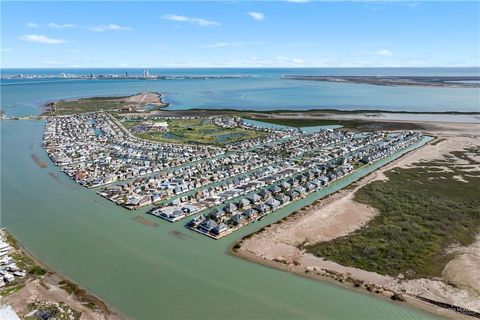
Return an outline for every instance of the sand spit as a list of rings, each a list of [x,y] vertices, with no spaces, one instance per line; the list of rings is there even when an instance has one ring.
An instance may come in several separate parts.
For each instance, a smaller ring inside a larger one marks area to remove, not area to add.
[[[134,216],[136,217],[132,217],[131,220],[135,221],[144,225],[151,227],[158,227],[158,223],[157,223],[153,221],[149,220],[142,216]]]
[[[412,305],[454,318],[468,317],[454,310],[456,306],[476,312],[469,315],[480,318],[480,242],[480,234],[475,243],[467,248],[456,248],[457,255],[445,268],[443,278],[429,279],[401,280],[401,276],[396,278],[341,265],[315,256],[299,249],[298,246],[306,242],[316,242],[327,241],[347,234],[362,227],[377,213],[374,208],[355,202],[353,195],[356,190],[373,181],[386,178],[383,173],[395,167],[409,167],[414,163],[442,158],[447,153],[475,145],[479,145],[480,128],[477,124],[453,123],[435,123],[429,133],[439,137],[425,146],[408,154],[363,178],[351,186],[300,210],[280,223],[271,225],[264,230],[242,241],[240,249],[235,249],[234,253],[247,259],[263,264],[316,279],[334,281],[340,284],[399,300],[405,300]],[[424,300],[432,300],[440,303],[436,306]],[[476,170],[480,169],[478,165],[468,164]],[[418,296],[426,299],[421,300]]]
[[[31,156],[35,163],[41,168],[47,168],[48,166],[48,164],[41,159],[37,154],[33,153],[31,153]]]

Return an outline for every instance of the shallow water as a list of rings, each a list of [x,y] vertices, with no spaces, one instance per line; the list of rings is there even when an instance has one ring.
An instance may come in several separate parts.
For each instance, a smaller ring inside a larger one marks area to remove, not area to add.
[[[308,318],[365,319],[390,319],[429,318],[427,314],[391,302],[254,264],[229,255],[228,248],[236,239],[261,227],[314,200],[311,196],[265,218],[262,222],[251,225],[221,240],[216,241],[185,229],[182,222],[172,224],[145,214],[146,209],[133,212],[121,208],[72,182],[49,161],[40,144],[44,123],[36,121],[7,121],[2,124],[2,170],[1,175],[2,191],[2,226],[6,226],[26,247],[53,268],[60,271],[99,296],[128,316],[136,319],[181,318],[293,319]],[[28,154],[34,152],[49,165],[48,169],[39,168]],[[130,219],[139,215],[158,224],[155,228]],[[331,191],[357,177],[357,173],[331,186]],[[316,197],[328,192],[324,189]],[[33,144],[33,151],[28,147]]]
[[[286,80],[280,78],[283,74],[352,75],[376,74],[383,75],[477,75],[479,70],[474,68],[430,69],[390,69],[386,68],[372,69],[346,69],[152,69],[150,74],[205,74],[228,75],[234,74],[253,75],[249,78],[217,79],[204,80],[196,79],[156,80],[149,81],[136,80],[3,80],[1,87],[1,107],[9,115],[29,115],[39,113],[38,103],[60,98],[75,98],[89,96],[134,94],[144,90],[161,92],[165,100],[170,103],[169,109],[208,108],[231,108],[255,110],[269,110],[276,109],[303,110],[319,108],[403,110],[410,111],[479,111],[480,88],[445,88],[377,86],[362,84],[330,83],[326,82]],[[75,73],[113,73],[124,74],[121,70],[30,70],[7,70],[3,73],[19,74],[59,73],[63,71]],[[134,70],[129,73],[134,75]]]
[[[228,254],[229,247],[240,237],[254,231],[347,184],[374,167],[364,168],[323,190],[268,216],[260,222],[248,226],[228,237],[216,241],[186,229],[181,222],[172,224],[146,214],[147,208],[133,212],[119,207],[95,194],[95,190],[88,190],[76,184],[51,163],[40,143],[44,126],[42,121],[2,121],[1,126],[1,226],[7,227],[26,247],[48,265],[66,275],[97,295],[129,317],[137,319],[312,319],[324,318],[337,319],[414,319],[433,318],[428,314],[392,302],[248,262]],[[39,112],[38,102],[77,96],[132,93],[147,89],[144,82],[72,82],[2,86],[2,105],[16,105],[6,111],[16,115],[35,114]],[[35,153],[39,160],[49,164],[46,168],[39,167],[30,155]],[[211,86],[212,82],[206,81],[196,83]],[[145,221],[152,221],[159,226],[153,227]]]

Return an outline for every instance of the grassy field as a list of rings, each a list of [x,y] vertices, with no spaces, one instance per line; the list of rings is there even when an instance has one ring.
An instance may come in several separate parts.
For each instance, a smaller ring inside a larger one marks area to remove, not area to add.
[[[128,96],[124,96],[120,97],[101,97],[83,98],[75,100],[62,100],[58,101],[53,104],[55,109],[54,114],[59,115],[72,114],[99,111],[102,110],[107,111],[111,110],[118,109],[127,104]]]
[[[147,104],[151,103],[158,105],[157,109],[167,106],[168,104],[162,102],[159,94],[149,92],[128,96],[119,96],[93,97],[68,100],[60,100],[55,102],[49,103],[45,105],[46,109],[44,113],[46,115],[60,115],[73,114],[98,111],[119,112],[122,107],[129,107],[133,113],[137,107],[142,107]]]
[[[239,128],[223,128],[216,125],[209,119],[177,119],[173,120],[167,120],[169,127],[169,132],[160,132],[154,133],[144,132],[136,134],[138,137],[149,140],[174,143],[206,144],[219,145],[257,138],[266,136],[267,133]],[[127,127],[135,125],[136,124],[128,123]]]
[[[135,120],[126,120],[128,121],[123,121],[121,122],[124,127],[128,129],[130,129],[132,127],[141,123],[141,121]]]
[[[340,125],[347,128],[356,128],[368,122],[357,120],[344,120],[322,119],[316,119],[306,118],[302,119],[294,118],[274,118],[246,117],[253,120],[288,126],[300,128],[301,127],[309,127],[329,125]]]
[[[339,119],[330,119],[308,118],[309,117],[301,118],[266,118],[261,116],[257,116],[253,114],[249,114],[249,116],[244,116],[244,118],[265,122],[288,126],[300,128],[301,127],[307,127],[331,125],[339,125],[346,129],[358,131],[387,130],[422,130],[425,128],[419,124],[403,122],[397,122],[361,120]]]
[[[452,258],[447,249],[453,245],[470,245],[480,228],[480,171],[464,172],[466,168],[472,169],[474,164],[478,170],[478,164],[468,156],[470,152],[480,154],[480,148],[453,153],[448,159],[445,159],[417,164],[412,168],[396,168],[387,172],[388,181],[375,181],[358,190],[355,196],[356,201],[376,207],[381,212],[367,226],[349,235],[328,242],[306,245],[305,249],[314,254],[347,266],[351,266],[385,275],[397,276],[401,273],[408,279],[423,277],[439,276],[448,261]],[[460,165],[454,162],[459,159],[468,159],[469,165]]]

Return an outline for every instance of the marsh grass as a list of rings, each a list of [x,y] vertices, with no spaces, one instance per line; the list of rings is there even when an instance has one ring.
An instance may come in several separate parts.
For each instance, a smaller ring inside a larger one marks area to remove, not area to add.
[[[387,181],[375,181],[358,190],[355,195],[356,201],[377,208],[380,213],[363,228],[349,235],[326,242],[304,246],[306,250],[314,254],[347,266],[351,266],[385,275],[397,276],[402,273],[406,279],[440,276],[445,266],[453,255],[446,249],[456,245],[468,246],[473,242],[480,229],[480,178],[478,171],[467,174],[454,165],[454,159],[450,157],[450,160],[423,162],[412,168],[399,168],[386,172]],[[452,156],[465,159],[468,152],[478,152],[478,149],[455,152]],[[435,170],[437,165],[446,166],[453,172],[442,172]],[[453,176],[462,176],[468,183],[457,180]]]

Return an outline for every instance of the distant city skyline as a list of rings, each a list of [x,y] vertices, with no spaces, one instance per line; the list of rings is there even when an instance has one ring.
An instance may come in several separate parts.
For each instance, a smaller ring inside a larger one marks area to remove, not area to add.
[[[454,2],[381,2],[361,1],[343,2],[292,0],[289,1],[215,2],[190,1],[176,2],[23,2],[3,1],[2,6],[1,68],[107,68],[238,67],[242,68],[257,67],[449,67],[480,66],[480,3],[476,1]]]

